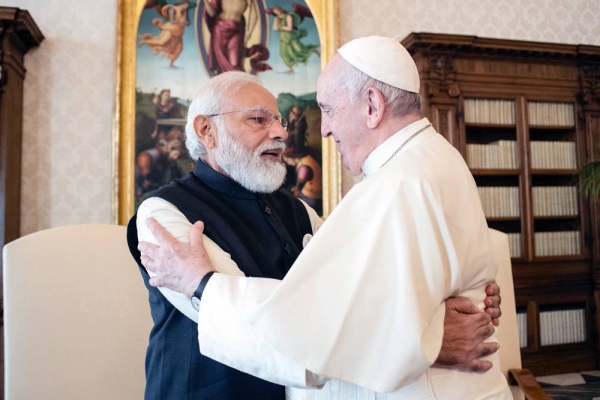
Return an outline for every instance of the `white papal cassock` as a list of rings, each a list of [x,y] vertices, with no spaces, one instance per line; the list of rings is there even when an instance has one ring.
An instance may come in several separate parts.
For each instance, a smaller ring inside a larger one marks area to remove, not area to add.
[[[443,335],[444,299],[451,296],[465,296],[482,309],[486,285],[494,279],[497,269],[490,238],[474,181],[461,155],[430,126],[410,140],[398,154],[385,163],[407,139],[430,123],[426,118],[403,129],[373,151],[362,166],[366,178],[350,191],[311,240],[283,281],[219,274],[214,274],[204,292],[198,317],[200,350],[203,354],[225,364],[268,380],[289,386],[287,393],[290,399],[402,399],[406,398],[469,399],[512,398],[501,372],[497,354],[487,357],[495,365],[490,371],[480,374],[431,367],[439,352]],[[209,250],[218,270],[233,271],[232,260],[209,242]],[[190,310],[189,299],[164,289],[165,293],[178,308]],[[147,216],[161,217],[160,205],[141,210],[138,221]],[[138,223],[141,240],[153,239],[144,224]],[[316,387],[324,384],[321,390],[292,388]]]

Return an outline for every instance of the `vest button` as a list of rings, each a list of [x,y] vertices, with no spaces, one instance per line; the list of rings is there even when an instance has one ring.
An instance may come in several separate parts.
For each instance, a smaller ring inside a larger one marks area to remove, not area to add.
[[[268,206],[265,206],[264,210],[266,214],[270,215],[272,214],[272,210],[270,206],[266,205]]]
[[[286,243],[284,247],[284,249],[288,254],[291,253],[291,245],[290,247],[289,243]]]

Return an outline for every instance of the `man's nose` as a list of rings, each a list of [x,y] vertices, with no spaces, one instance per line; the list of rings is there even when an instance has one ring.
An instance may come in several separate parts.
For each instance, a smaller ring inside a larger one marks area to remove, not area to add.
[[[273,140],[284,141],[288,138],[288,134],[286,130],[279,121],[280,120],[275,119],[272,124],[269,131],[269,138]]]
[[[321,124],[321,136],[324,138],[326,138],[332,135],[331,129],[329,127],[326,123],[322,121]]]

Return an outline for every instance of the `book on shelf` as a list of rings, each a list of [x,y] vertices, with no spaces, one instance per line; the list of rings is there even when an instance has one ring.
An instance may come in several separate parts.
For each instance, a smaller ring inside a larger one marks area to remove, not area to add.
[[[535,246],[535,255],[539,257],[577,255],[581,254],[581,250],[580,231],[559,231],[557,232],[537,232],[534,234]]]
[[[565,141],[530,141],[531,153],[531,166],[535,169],[564,169],[573,170],[577,168],[576,151],[576,146],[575,142]]]
[[[528,102],[528,110],[529,124],[533,126],[549,126],[574,127],[575,123],[574,112],[574,108],[572,103],[543,102],[532,101],[534,102]]]
[[[472,169],[517,169],[519,166],[517,148],[517,141],[501,140],[487,144],[467,144],[467,165]]]
[[[515,125],[515,121],[514,100],[478,99],[465,99],[464,104],[465,123],[483,124]]]
[[[527,347],[527,313],[525,312],[518,312],[517,315],[517,324],[518,330],[519,344],[520,348],[524,348]]]
[[[509,243],[509,247],[510,253],[511,258],[518,258],[522,256],[521,245],[521,233],[507,233]]]
[[[540,344],[543,346],[584,342],[586,339],[585,309],[572,309],[568,310],[540,311]]]
[[[534,216],[575,216],[579,213],[578,208],[577,187],[571,186],[547,187],[539,186],[532,188],[533,212]]]
[[[494,187],[480,186],[479,185],[478,190],[482,206],[485,216],[489,218],[496,217],[520,217],[519,187],[505,186]]]

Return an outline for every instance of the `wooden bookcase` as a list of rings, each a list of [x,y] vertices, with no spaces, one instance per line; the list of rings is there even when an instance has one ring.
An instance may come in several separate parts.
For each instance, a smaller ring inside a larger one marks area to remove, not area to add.
[[[541,375],[598,369],[600,360],[600,320],[597,310],[600,305],[600,202],[583,198],[578,190],[577,171],[589,162],[600,160],[600,47],[488,39],[471,36],[413,33],[401,42],[415,58],[422,82],[421,92],[424,114],[467,160],[479,189],[489,226],[509,234],[522,352],[523,367]]]

